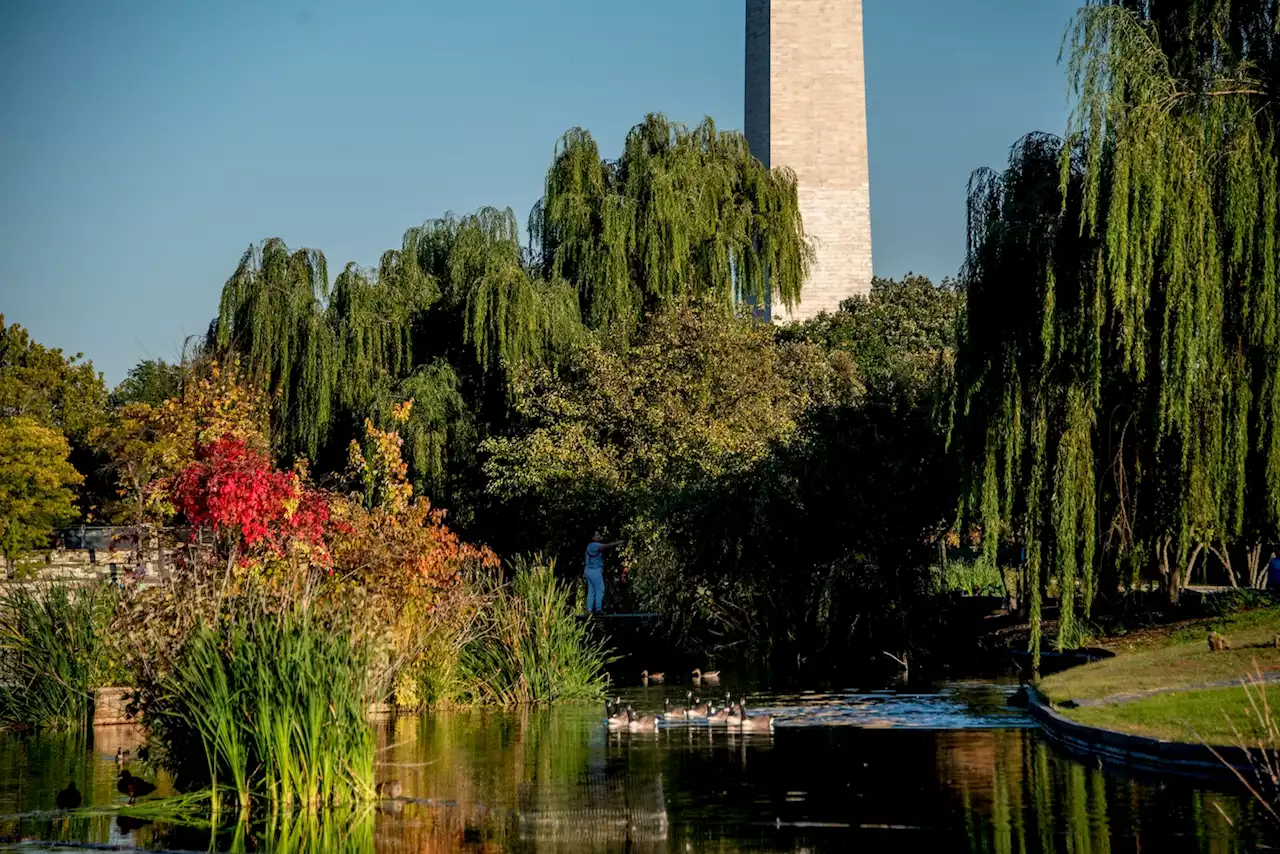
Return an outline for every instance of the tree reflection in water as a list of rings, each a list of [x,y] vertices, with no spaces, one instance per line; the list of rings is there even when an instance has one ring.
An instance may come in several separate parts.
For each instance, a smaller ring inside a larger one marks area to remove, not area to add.
[[[110,814],[74,819],[46,814],[56,791],[74,778],[91,805],[115,804],[113,760],[82,741],[49,735],[0,738],[0,832],[5,837],[191,849],[304,852],[499,851],[967,851],[1000,854],[1103,854],[1144,850],[1227,852],[1254,850],[1265,838],[1259,810],[1246,798],[1167,780],[1126,776],[1057,754],[1031,729],[912,730],[782,724],[773,735],[745,735],[695,725],[642,734],[609,733],[595,709],[454,712],[395,719],[379,724],[379,778],[402,782],[404,799],[338,815],[257,817],[250,826],[230,826],[214,833],[155,824],[120,827]]]

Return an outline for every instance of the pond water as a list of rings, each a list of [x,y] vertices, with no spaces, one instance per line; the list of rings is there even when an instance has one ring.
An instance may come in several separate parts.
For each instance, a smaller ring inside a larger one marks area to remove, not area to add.
[[[0,848],[69,850],[406,851],[861,851],[1069,852],[1075,854],[1152,851],[1256,852],[1269,841],[1258,808],[1237,793],[1167,779],[1130,777],[1058,754],[1009,700],[1015,686],[957,682],[930,692],[751,693],[749,706],[778,715],[775,733],[742,735],[698,724],[665,727],[655,734],[610,733],[600,710],[580,708],[514,712],[482,711],[399,718],[379,724],[380,777],[401,780],[404,799],[389,807],[217,832],[107,814],[71,817],[52,811],[56,791],[74,779],[89,803],[111,809],[125,801],[115,790],[115,748],[133,736],[103,730],[93,746],[62,737],[2,737],[0,746]],[[623,692],[641,710],[655,710],[683,689],[654,687]]]

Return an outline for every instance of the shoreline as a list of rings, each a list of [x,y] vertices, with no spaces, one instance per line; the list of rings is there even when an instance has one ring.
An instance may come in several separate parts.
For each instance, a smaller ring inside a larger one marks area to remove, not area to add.
[[[1233,745],[1220,746],[1163,740],[1094,726],[1073,720],[1058,712],[1035,686],[1027,686],[1028,710],[1050,742],[1072,754],[1092,757],[1104,766],[1109,764],[1142,772],[1165,774],[1171,773],[1185,778],[1223,780],[1239,784],[1238,774],[1248,780],[1256,775],[1251,753]]]

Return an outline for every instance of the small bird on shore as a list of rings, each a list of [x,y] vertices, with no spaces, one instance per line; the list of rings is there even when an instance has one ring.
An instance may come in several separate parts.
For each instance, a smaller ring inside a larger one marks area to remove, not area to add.
[[[118,746],[115,760],[118,768],[123,768],[130,758],[130,751],[124,749]]]
[[[627,709],[629,721],[628,726],[629,730],[633,732],[651,731],[656,732],[658,728],[658,725],[661,720],[661,716],[646,715],[642,716],[636,715],[632,706],[628,705]]]
[[[704,682],[714,684],[720,682],[720,671],[712,671],[704,672],[699,669],[693,669],[692,674],[694,683],[702,683]]]
[[[59,809],[67,810],[76,808],[80,806],[82,802],[82,795],[75,785],[73,780],[66,788],[58,792],[56,796],[56,804]]]
[[[400,781],[393,779],[380,782],[376,786],[375,790],[376,794],[379,799],[396,799],[401,797],[403,789]]]
[[[665,673],[659,672],[652,673],[644,669],[641,674],[642,682],[646,685],[653,683],[663,683],[665,679]]]
[[[120,793],[129,796],[129,804],[134,804],[137,797],[144,797],[154,792],[156,788],[154,784],[132,775],[126,770],[121,770],[117,784],[117,789]]]

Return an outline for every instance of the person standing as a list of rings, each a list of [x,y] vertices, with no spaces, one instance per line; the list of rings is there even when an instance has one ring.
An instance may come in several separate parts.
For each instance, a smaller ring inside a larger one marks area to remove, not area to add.
[[[588,590],[587,599],[587,613],[599,613],[603,605],[604,591],[603,562],[603,551],[620,545],[621,541],[606,543],[598,530],[593,536],[591,542],[587,545],[585,560],[585,576]]]

